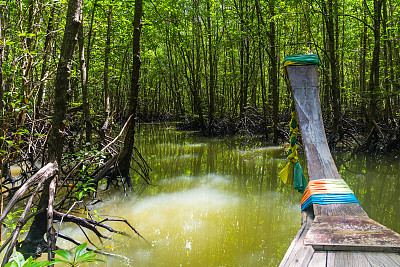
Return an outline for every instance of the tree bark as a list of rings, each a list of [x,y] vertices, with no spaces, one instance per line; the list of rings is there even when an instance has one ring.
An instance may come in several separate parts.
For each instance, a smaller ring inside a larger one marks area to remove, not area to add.
[[[4,44],[2,45],[0,45],[0,115],[1,119],[0,120],[0,136],[3,136],[2,130],[3,132],[2,122],[2,118],[4,118],[3,109],[3,97],[4,93],[3,78],[3,71],[2,66],[3,62],[3,58]],[[2,33],[3,23],[2,25],[3,19],[3,12],[4,11],[0,10],[0,40],[3,44],[5,40],[3,37]]]
[[[382,28],[384,36],[388,36],[384,40],[383,48],[384,76],[384,84],[383,88],[384,88],[386,94],[385,101],[385,122],[393,121],[394,117],[392,109],[392,105],[391,92],[392,92],[390,80],[390,62],[392,62],[391,53],[391,47],[389,35],[387,27],[388,19],[387,8],[386,1],[383,1],[382,6]]]
[[[273,103],[272,115],[273,117],[273,143],[278,145],[278,122],[279,102],[278,79],[277,61],[276,48],[276,36],[274,16],[275,16],[275,0],[270,0],[270,12],[271,20],[269,24],[270,31],[269,32],[270,42],[270,46],[271,46],[269,55],[270,57],[270,65],[271,63],[270,72],[270,92],[272,93]]]
[[[212,29],[211,27],[210,0],[207,0],[206,7],[207,5],[207,23],[208,43],[208,47],[209,75],[209,96],[208,125],[208,132],[211,136],[214,118],[215,108],[215,99],[214,101],[215,94],[214,90],[215,84],[214,69],[215,69],[213,57],[214,53],[212,43]]]
[[[45,78],[45,76],[47,72],[47,64],[48,56],[50,52],[50,44],[52,37],[52,33],[54,26],[54,17],[56,5],[56,1],[53,1],[52,7],[51,8],[47,26],[44,47],[43,55],[41,72],[40,81],[40,85],[39,87],[37,100],[36,104],[39,110],[43,103],[44,91],[44,87],[46,83]]]
[[[110,46],[111,42],[111,23],[112,19],[113,3],[111,2],[109,6],[108,12],[107,23],[107,34],[105,48],[104,56],[105,58],[104,65],[103,86],[103,90],[105,98],[104,100],[105,102],[105,112],[106,118],[102,128],[103,134],[107,127],[108,129],[111,112],[110,92],[109,83],[109,56],[111,48]]]
[[[68,103],[67,102],[67,92],[70,87],[70,83],[73,55],[77,40],[78,30],[82,22],[81,18],[82,0],[69,0],[65,30],[62,45],[60,51],[60,59],[58,64],[55,82],[55,96],[54,115],[52,123],[52,131],[49,137],[49,161],[57,161],[59,164],[61,161],[63,145],[63,140],[64,122]]]
[[[379,86],[380,78],[379,74],[380,64],[379,60],[380,54],[380,26],[381,18],[382,2],[386,0],[374,0],[374,13],[373,17],[374,39],[374,47],[370,70],[369,93],[369,115],[367,119],[369,122],[369,127],[371,131],[375,126],[374,122],[377,118],[377,114],[379,113],[378,107],[378,103],[377,99],[379,92]]]
[[[328,51],[330,67],[330,88],[332,100],[333,116],[333,133],[341,133],[341,107],[340,98],[341,100],[339,77],[339,68],[338,59],[336,51],[337,49],[338,28],[337,17],[334,15],[337,14],[337,5],[333,3],[333,0],[328,0],[327,2],[323,1],[322,6],[323,14],[326,30],[327,38],[326,42]]]
[[[239,53],[240,61],[240,100],[239,113],[239,117],[242,118],[244,117],[245,108],[247,104],[247,95],[246,78],[247,72],[245,60],[246,39],[243,35],[245,25],[244,14],[244,7],[243,0],[239,0],[239,11],[238,9],[240,20],[240,49]]]
[[[255,2],[257,13],[259,32],[260,33],[259,40],[258,48],[260,75],[261,96],[262,102],[263,117],[264,123],[265,134],[265,138],[268,139],[267,117],[267,96],[265,79],[264,66],[264,52],[263,54],[264,41],[262,33],[260,26],[261,24],[263,28],[266,26],[265,23],[261,10],[259,2],[259,0],[255,0]]]
[[[91,16],[91,20],[88,33],[88,39],[87,48],[86,53],[87,51],[86,58],[86,63],[87,73],[89,73],[90,67],[90,63],[91,45],[92,37],[95,11],[97,6],[97,0],[94,0],[92,12]]]
[[[65,119],[67,107],[67,92],[70,86],[70,79],[74,50],[77,40],[78,30],[82,22],[82,0],[69,0],[64,35],[60,52],[61,52],[55,81],[55,96],[54,114],[52,124],[52,130],[49,137],[49,147],[48,152],[49,158],[49,162],[57,162],[60,167],[64,140],[63,133],[65,125]],[[33,256],[34,257],[40,256],[43,251],[43,246],[47,246],[47,242],[45,242],[43,237],[47,230],[47,215],[46,208],[48,207],[49,199],[50,180],[46,180],[43,187],[43,191],[39,201],[38,210],[43,209],[44,211],[35,216],[27,236],[25,240],[20,247],[25,257]]]
[[[360,104],[360,109],[363,115],[364,114],[366,113],[366,109],[364,100],[366,91],[366,66],[367,44],[367,27],[364,23],[363,25],[363,29],[360,42],[361,43],[360,64],[360,72],[359,70],[360,76],[360,80],[359,82],[361,99]],[[367,2],[363,1],[363,20],[366,21],[366,16],[367,8],[366,3]]]
[[[92,129],[92,125],[90,115],[90,104],[88,95],[87,78],[87,71],[85,58],[84,41],[83,26],[82,23],[79,29],[78,35],[79,51],[79,58],[81,78],[82,97],[83,105],[83,111],[85,122],[86,130],[85,128],[86,142],[87,142],[91,143]]]
[[[140,76],[140,68],[141,64],[140,51],[140,45],[141,31],[142,25],[141,20],[143,11],[142,4],[142,0],[135,0],[135,5],[133,26],[134,30],[133,35],[133,57],[130,88],[130,93],[128,107],[128,115],[132,116],[128,123],[126,132],[124,140],[124,145],[121,151],[120,156],[120,160],[119,165],[122,177],[124,176],[129,187],[133,186],[132,185],[131,179],[129,174],[132,151],[134,147],[135,121],[134,117],[135,117],[137,109],[138,97],[140,86],[139,82]]]

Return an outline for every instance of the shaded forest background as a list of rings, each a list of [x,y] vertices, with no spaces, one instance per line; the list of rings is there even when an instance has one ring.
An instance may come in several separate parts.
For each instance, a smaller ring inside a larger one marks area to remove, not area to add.
[[[399,102],[399,68],[400,64],[399,39],[400,23],[398,2],[386,0],[362,1],[262,1],[258,0],[206,1],[152,1],[144,1],[141,56],[142,60],[137,118],[142,121],[175,120],[186,122],[185,128],[198,129],[209,135],[240,133],[261,133],[274,142],[285,138],[285,131],[290,98],[281,71],[282,60],[286,55],[311,53],[318,54],[324,64],[320,69],[321,97],[327,130],[331,133],[330,141],[334,146],[348,134],[358,140],[360,133],[370,143],[386,149],[398,138]],[[34,110],[47,115],[53,106],[54,82],[66,12],[66,1],[1,1],[1,14],[0,51],[2,66],[0,77],[0,106],[3,117],[19,120],[23,126],[24,116],[33,116]],[[68,91],[68,108],[81,116],[69,122],[81,128],[88,119],[99,128],[105,128],[127,119],[127,102],[130,83],[134,3],[130,1],[104,0],[92,0],[83,2],[83,36],[87,73],[87,89],[82,90],[81,71],[77,52],[72,68],[70,87]]]
[[[134,145],[135,122],[178,121],[183,129],[197,130],[207,136],[239,134],[262,135],[269,144],[288,140],[288,131],[290,95],[280,68],[286,55],[316,53],[324,64],[319,68],[322,109],[330,148],[342,147],[373,153],[397,153],[400,147],[400,47],[400,3],[392,0],[350,1],[328,0],[311,1],[213,0],[137,0],[133,1],[115,0],[0,0],[0,158],[1,164],[0,225],[15,204],[22,200],[28,201],[12,236],[0,247],[0,252],[9,244],[2,266],[7,262],[15,246],[29,256],[55,250],[55,235],[77,244],[73,238],[56,233],[52,224],[61,220],[83,226],[103,239],[98,227],[114,233],[118,231],[94,219],[86,219],[67,214],[72,208],[87,207],[81,201],[87,196],[95,197],[98,186],[120,186],[126,195],[132,185],[131,170],[150,184],[149,168]],[[34,217],[26,240],[18,242],[19,232]],[[22,170],[16,178],[11,174],[10,168],[17,164]]]

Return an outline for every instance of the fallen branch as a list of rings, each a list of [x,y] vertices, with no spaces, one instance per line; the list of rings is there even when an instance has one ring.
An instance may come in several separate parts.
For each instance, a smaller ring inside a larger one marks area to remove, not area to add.
[[[43,178],[47,179],[54,176],[57,172],[58,170],[58,166],[56,162],[52,162],[54,163],[49,163],[38,171],[38,172],[27,180],[19,189],[14,195],[3,212],[0,216],[0,224],[2,224],[7,215],[10,211],[12,208],[17,202],[32,185]]]

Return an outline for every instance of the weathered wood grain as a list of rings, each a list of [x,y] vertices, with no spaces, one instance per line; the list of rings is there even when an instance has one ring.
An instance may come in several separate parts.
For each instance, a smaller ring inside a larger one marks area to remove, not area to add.
[[[313,254],[314,250],[311,246],[304,246],[303,242],[304,238],[310,227],[313,220],[313,216],[311,212],[303,211],[302,214],[302,225],[291,244],[284,257],[280,264],[281,267],[288,266],[307,266],[309,261],[310,261]]]
[[[327,261],[327,267],[349,266],[356,267],[367,267],[371,266],[363,253],[359,252],[352,252],[338,251],[332,252],[334,251],[330,251],[328,252]]]
[[[315,251],[311,260],[309,264],[307,265],[310,267],[326,267],[327,261],[327,252],[325,251]]]
[[[304,240],[304,245],[312,245],[315,250],[346,250],[369,251],[400,251],[400,235],[371,219],[367,217],[333,216],[316,216]]]
[[[316,216],[351,216],[356,217],[354,216],[368,217],[367,213],[363,210],[359,203],[346,203],[344,204],[331,204],[327,205],[313,204],[314,214]]]
[[[280,266],[309,266],[313,267],[352,266],[366,267],[371,266],[400,266],[400,253],[378,252],[370,252],[383,250],[394,251],[400,251],[400,235],[370,219],[359,203],[349,203],[347,204],[337,204],[323,205],[315,204],[307,212],[303,213],[302,226],[288,250]],[[299,125],[307,161],[309,180],[325,179],[330,178],[341,179],[329,150],[325,134],[320,105],[318,82],[318,68],[315,64],[305,66],[288,66],[287,69],[293,97],[298,115]]]
[[[288,260],[284,266],[293,267],[303,267],[308,266],[309,263],[314,253],[314,249],[310,246],[305,246],[300,242],[298,242],[293,252],[288,259]]]
[[[287,69],[291,86],[292,95],[294,100],[299,122],[301,134],[306,155],[309,178],[311,180],[331,178],[335,178],[340,179],[341,177],[332,158],[328,145],[323,124],[319,93],[318,69],[318,65],[307,65],[305,66],[288,66]]]
[[[400,255],[397,253],[386,253],[386,255],[392,259],[397,265],[398,266],[400,266]]]
[[[368,253],[364,253],[365,256],[371,266],[377,267],[381,266],[382,267],[397,267],[400,265],[397,263],[389,257],[387,253],[381,253],[377,252],[373,253],[374,252],[370,252]]]

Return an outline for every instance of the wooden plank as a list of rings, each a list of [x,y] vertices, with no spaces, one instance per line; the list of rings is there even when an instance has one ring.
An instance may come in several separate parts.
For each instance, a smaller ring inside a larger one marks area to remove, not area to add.
[[[319,95],[318,65],[308,65],[306,66],[288,66],[287,70],[290,82],[292,94],[295,104],[307,163],[309,178],[311,180],[332,178],[341,179],[341,178],[330,152],[326,138],[322,117],[321,107]],[[323,215],[336,216],[343,215],[368,216],[359,204],[355,203],[350,205],[332,204],[334,205],[314,205],[314,216]]]
[[[367,252],[369,253],[364,253],[364,254],[371,266],[393,267],[397,267],[400,265],[399,264],[392,260],[391,257],[388,256],[387,253],[371,252]]]
[[[365,217],[333,216],[316,216],[304,240],[304,245],[312,245],[315,250],[352,250],[375,251],[400,251],[400,235],[369,218]]]
[[[362,252],[356,251],[330,251],[334,250],[375,250],[400,251],[400,235],[370,219],[358,203],[351,203],[347,204],[339,204],[323,205],[313,204],[313,212],[316,217],[310,228],[308,217],[287,252],[280,266],[400,266],[400,255],[393,253]],[[288,66],[287,69],[293,97],[295,104],[307,162],[308,172],[310,180],[324,179],[328,178],[341,179],[329,150],[325,134],[320,105],[318,81],[318,68],[315,64],[306,66]],[[310,245],[317,249],[329,250],[325,252],[315,251]]]
[[[339,251],[329,251],[327,257],[327,267],[347,266],[358,267],[367,267],[371,266],[364,254],[361,252],[357,252],[351,251],[353,252]]]
[[[398,266],[400,266],[400,255],[396,253],[386,253],[386,255],[392,259],[397,265]]]
[[[300,229],[291,243],[291,244],[288,249],[286,253],[279,266],[281,267],[286,266],[288,265],[286,265],[288,261],[288,260],[292,254],[295,248],[299,241],[299,237],[301,236],[304,231],[306,226],[304,224]]]
[[[307,65],[305,66],[287,66],[287,70],[290,82],[292,94],[295,104],[296,109],[307,162],[308,172],[310,180],[329,178],[331,179],[335,178],[340,179],[341,177],[332,158],[328,145],[323,124],[319,93],[318,69],[318,65]]]
[[[328,251],[327,254],[327,267],[334,267],[335,265],[335,256],[336,256],[335,252],[331,251]]]
[[[305,246],[299,242],[298,245],[291,255],[288,260],[284,266],[293,267],[303,267],[308,266],[309,263],[314,253],[314,249],[310,246]]]
[[[326,267],[327,263],[327,252],[325,251],[317,251],[315,252],[314,252],[313,256],[308,266],[309,267]]]
[[[312,212],[307,211],[303,211],[302,214],[302,225],[300,229],[296,235],[290,246],[281,262],[279,266],[290,266],[293,262],[293,257],[296,255],[303,245],[303,241],[306,234],[310,227],[314,217],[312,213]]]
[[[304,246],[303,241],[313,221],[313,214],[308,211],[302,211],[302,226],[297,235],[295,239],[292,243],[291,248],[287,252],[285,256],[280,265],[281,266],[307,266],[313,255],[314,249],[310,246]]]
[[[349,257],[349,252],[338,252],[336,253],[335,254],[335,265],[338,266],[352,266],[350,263],[351,257]]]
[[[346,203],[344,204],[331,204],[327,205],[313,204],[314,214],[316,216],[357,216],[368,217],[367,213],[363,210],[359,203]]]

